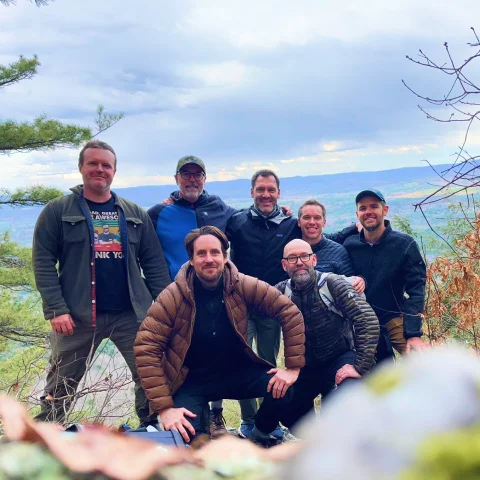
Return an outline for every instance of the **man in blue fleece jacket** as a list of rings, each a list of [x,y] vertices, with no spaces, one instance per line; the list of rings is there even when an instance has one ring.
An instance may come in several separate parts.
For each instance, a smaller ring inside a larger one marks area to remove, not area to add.
[[[150,208],[148,212],[164,252],[172,281],[174,280],[182,265],[189,260],[184,244],[185,237],[192,230],[204,226],[214,226],[225,232],[227,221],[237,211],[226,205],[218,196],[208,194],[204,189],[206,178],[206,170],[204,162],[196,156],[191,155],[182,157],[178,161],[174,177],[179,189],[171,193],[170,198],[172,203],[168,205],[161,203]],[[222,413],[222,401],[211,402],[210,427],[210,433],[214,438],[227,432]]]
[[[190,155],[179,159],[174,177],[178,186],[178,190],[171,193],[170,198],[173,204],[167,205],[160,203],[152,207],[148,211],[163,249],[172,281],[183,264],[188,261],[188,256],[184,246],[184,239],[191,230],[204,226],[215,226],[225,233],[227,221],[237,211],[228,206],[217,195],[209,195],[204,189],[206,178],[206,171],[204,162],[196,156]]]

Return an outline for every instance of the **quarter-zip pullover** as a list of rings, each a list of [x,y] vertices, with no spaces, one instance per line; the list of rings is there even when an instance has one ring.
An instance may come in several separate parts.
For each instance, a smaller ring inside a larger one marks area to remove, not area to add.
[[[282,267],[281,261],[285,245],[290,241],[298,237],[297,222],[295,218],[285,215],[280,208],[276,214],[267,218],[256,214],[253,205],[250,209],[242,211],[232,216],[228,223],[226,233],[230,241],[231,248],[230,255],[232,260],[240,272],[257,278],[273,285],[289,277]]]

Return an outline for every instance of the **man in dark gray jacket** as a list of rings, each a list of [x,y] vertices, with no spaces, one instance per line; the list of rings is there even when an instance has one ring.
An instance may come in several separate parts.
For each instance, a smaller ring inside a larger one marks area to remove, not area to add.
[[[290,418],[284,419],[290,427],[313,408],[313,401],[317,395],[321,394],[323,399],[337,386],[343,386],[368,373],[374,364],[375,352],[379,336],[379,323],[374,311],[356,291],[346,277],[330,273],[321,273],[315,270],[316,256],[307,242],[297,239],[290,242],[285,246],[282,264],[290,279],[275,285],[279,290],[293,301],[301,311],[304,318],[305,332],[306,366],[302,369],[295,385],[289,411]]]
[[[133,345],[138,328],[153,300],[171,282],[161,247],[147,213],[135,204],[118,196],[109,189],[116,172],[116,154],[110,145],[99,141],[90,141],[79,154],[79,168],[84,184],[72,189],[72,194],[51,201],[40,214],[35,228],[33,244],[33,262],[36,284],[42,298],[45,318],[51,322],[51,368],[48,374],[39,420],[62,422],[69,411],[78,386],[102,339],[110,338],[124,357],[135,382],[135,407],[141,423],[149,421],[149,408],[137,374],[133,353]],[[98,241],[106,228],[111,235],[108,242]]]

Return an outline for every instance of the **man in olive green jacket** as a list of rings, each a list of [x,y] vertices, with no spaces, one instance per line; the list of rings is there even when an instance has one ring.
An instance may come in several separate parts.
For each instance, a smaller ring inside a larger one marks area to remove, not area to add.
[[[83,147],[79,157],[79,168],[84,184],[71,189],[73,194],[52,200],[40,214],[35,228],[33,246],[33,264],[37,288],[42,298],[45,318],[50,321],[52,329],[50,336],[52,352],[50,369],[42,402],[42,410],[36,419],[62,422],[69,411],[78,385],[103,338],[110,338],[124,357],[132,373],[136,395],[135,406],[141,422],[149,421],[148,405],[136,371],[133,354],[133,343],[139,326],[152,302],[171,281],[160,244],[147,214],[139,206],[116,195],[110,189],[116,170],[116,154],[105,142],[93,141]]]

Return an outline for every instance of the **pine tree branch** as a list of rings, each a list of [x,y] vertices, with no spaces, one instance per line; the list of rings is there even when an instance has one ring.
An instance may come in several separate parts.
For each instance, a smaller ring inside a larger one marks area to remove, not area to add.
[[[41,65],[36,54],[31,59],[20,56],[18,61],[12,63],[7,66],[0,65],[0,88],[12,85],[22,80],[31,79],[37,72],[37,68]]]
[[[37,7],[43,6],[47,6],[50,2],[56,1],[54,0],[34,0]],[[17,0],[0,0],[0,4],[4,4],[2,5],[7,6],[13,5],[13,6],[17,4]],[[33,2],[33,0],[30,0],[30,2]]]
[[[0,205],[21,206],[39,206],[44,205],[53,199],[63,195],[63,192],[55,188],[50,188],[39,185],[35,185],[27,188],[19,188],[14,191],[4,188],[0,188]]]

